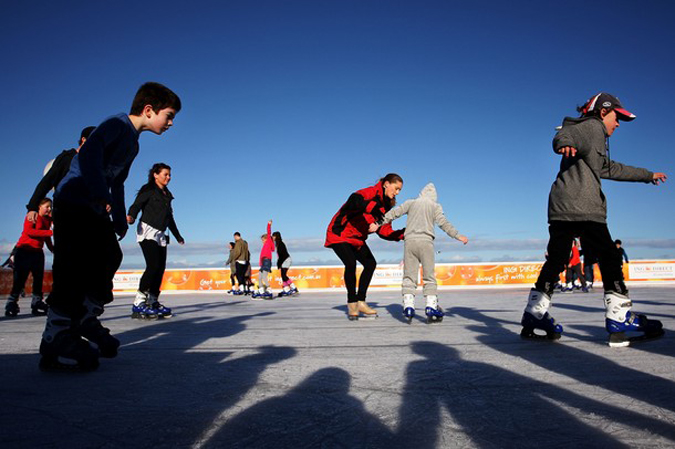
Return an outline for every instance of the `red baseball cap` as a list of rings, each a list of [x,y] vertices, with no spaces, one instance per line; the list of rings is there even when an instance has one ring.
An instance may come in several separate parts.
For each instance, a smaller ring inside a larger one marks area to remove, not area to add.
[[[593,111],[603,108],[614,110],[617,115],[617,119],[624,121],[631,121],[636,118],[636,116],[624,108],[619,99],[611,94],[602,92],[595,95],[586,103],[582,109],[582,113],[584,116],[589,115]]]

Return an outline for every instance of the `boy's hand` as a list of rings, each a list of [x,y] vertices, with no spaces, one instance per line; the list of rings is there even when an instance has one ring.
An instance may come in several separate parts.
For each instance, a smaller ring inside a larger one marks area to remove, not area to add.
[[[130,216],[131,215],[127,215],[126,219],[128,224],[133,224],[135,220],[134,217]]]
[[[272,225],[272,220],[269,220],[268,223],[270,225]]]
[[[665,182],[668,176],[664,173],[658,172],[660,173],[654,173],[653,175],[652,184],[657,185],[658,185]]]
[[[369,226],[369,233],[375,233],[379,229],[379,225],[376,223],[371,223]]]
[[[177,241],[180,245],[184,245],[185,243],[184,239],[179,239],[181,240],[177,240]]]
[[[560,148],[556,151],[564,157],[573,157],[577,154],[577,149],[573,147],[568,146]]]
[[[29,222],[35,223],[37,219],[38,215],[38,212],[36,211],[30,211],[26,214],[26,218],[27,218]]]
[[[469,241],[467,237],[459,234],[457,239],[463,243],[465,246]]]

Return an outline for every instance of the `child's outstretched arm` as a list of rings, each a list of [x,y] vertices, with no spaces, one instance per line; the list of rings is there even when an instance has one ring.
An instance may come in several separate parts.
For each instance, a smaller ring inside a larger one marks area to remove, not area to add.
[[[435,212],[435,221],[436,225],[440,227],[449,237],[456,239],[460,241],[465,245],[468,243],[468,239],[466,236],[460,235],[457,229],[448,221],[443,212],[442,206],[439,204],[437,204]]]

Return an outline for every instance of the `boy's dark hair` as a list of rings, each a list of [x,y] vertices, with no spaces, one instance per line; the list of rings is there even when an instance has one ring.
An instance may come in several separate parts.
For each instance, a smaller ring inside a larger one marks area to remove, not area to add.
[[[620,239],[616,239],[614,243],[620,245],[622,245],[622,241]]]
[[[165,86],[159,83],[153,82],[147,82],[138,89],[131,106],[130,115],[140,115],[146,105],[151,105],[153,109],[156,113],[163,109],[171,107],[178,113],[181,108],[181,102],[179,98],[175,93]]]
[[[155,163],[149,171],[148,176],[148,180],[146,184],[148,186],[156,185],[155,184],[155,180],[154,176],[155,174],[159,174],[162,170],[166,169],[170,171],[171,169],[172,168],[168,165],[163,163]]]
[[[78,142],[79,145],[83,144],[82,143],[82,139],[88,139],[90,135],[96,127],[94,126],[89,126],[84,128],[81,132],[80,138]]]
[[[282,237],[279,231],[276,231],[272,233],[272,237],[278,242],[282,242]]]
[[[238,231],[233,234],[235,236],[239,236],[240,238],[241,235]]]
[[[235,243],[233,242],[229,242],[230,248],[233,249],[235,245]]]

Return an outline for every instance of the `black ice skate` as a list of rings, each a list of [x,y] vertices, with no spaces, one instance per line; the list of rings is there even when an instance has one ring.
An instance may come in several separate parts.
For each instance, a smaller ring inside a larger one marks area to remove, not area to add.
[[[83,340],[80,336],[75,334],[72,330],[67,330],[58,333],[50,343],[43,338],[41,342],[40,349],[41,359],[39,363],[39,367],[42,371],[49,372],[86,372],[96,370],[99,365],[99,351],[91,347],[87,341]]]
[[[93,317],[90,317],[81,324],[78,329],[79,334],[91,342],[97,345],[101,357],[108,358],[113,358],[117,356],[120,344],[119,340],[111,335],[109,329],[102,326],[99,320]]]

